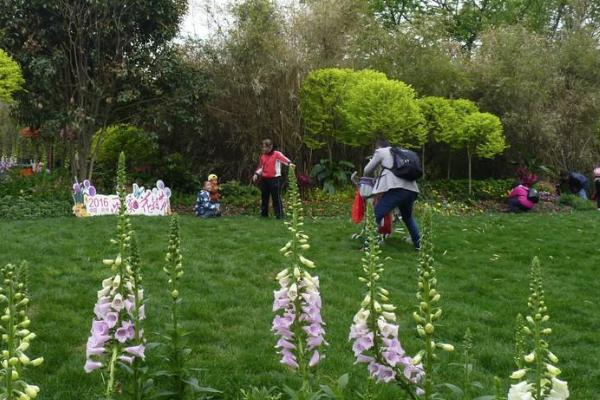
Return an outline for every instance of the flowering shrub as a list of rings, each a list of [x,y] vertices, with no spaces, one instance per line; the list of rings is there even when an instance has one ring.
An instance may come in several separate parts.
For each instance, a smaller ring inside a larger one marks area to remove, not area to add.
[[[44,358],[40,357],[33,360],[26,354],[30,346],[31,341],[37,336],[28,329],[31,322],[27,315],[29,300],[26,289],[25,264],[18,267],[12,264],[8,264],[0,270],[4,284],[0,288],[0,303],[4,308],[4,313],[0,319],[0,329],[2,333],[2,359],[0,371],[3,383],[0,387],[0,398],[7,400],[28,400],[37,397],[39,388],[26,382],[23,377],[25,370],[29,367],[36,367],[42,364]]]
[[[311,276],[307,269],[315,269],[314,262],[304,257],[302,253],[311,247],[308,243],[309,238],[302,229],[303,223],[302,207],[295,175],[295,168],[291,166],[289,172],[289,208],[290,220],[285,222],[292,237],[280,251],[289,261],[289,266],[278,273],[276,278],[279,282],[280,288],[274,292],[273,311],[277,313],[273,320],[272,329],[275,335],[279,337],[276,346],[281,357],[281,363],[300,374],[303,380],[302,391],[306,392],[310,391],[309,381],[310,369],[316,366],[324,355],[318,350],[327,343],[324,338],[325,332],[323,328],[324,323],[321,317],[321,298],[319,290],[319,280],[317,276]]]
[[[559,359],[549,349],[547,338],[553,330],[545,325],[550,318],[546,304],[542,282],[541,268],[539,260],[535,256],[531,266],[530,293],[528,304],[530,314],[526,316],[525,320],[518,318],[516,341],[516,350],[515,363],[519,369],[512,373],[511,378],[518,382],[511,386],[508,395],[508,400],[566,400],[569,396],[568,383],[557,378],[561,371],[556,365]]]
[[[15,158],[14,156],[8,157],[3,155],[0,159],[0,175],[5,173],[11,169],[11,168],[17,164],[16,156]]]

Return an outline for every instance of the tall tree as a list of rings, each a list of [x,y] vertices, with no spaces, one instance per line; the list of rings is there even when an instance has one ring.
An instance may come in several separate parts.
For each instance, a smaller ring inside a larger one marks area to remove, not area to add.
[[[156,69],[177,32],[179,23],[186,9],[187,2],[183,0],[120,1],[92,2],[81,0],[58,0],[54,2],[39,0],[2,0],[0,4],[0,26],[4,26],[0,42],[22,65],[27,82],[25,87],[28,94],[20,97],[22,105],[19,115],[23,122],[38,127],[51,120],[58,121],[65,129],[75,133],[77,139],[74,157],[74,172],[81,178],[89,176],[93,166],[93,157],[90,153],[93,134],[107,125],[129,116],[146,103],[163,97],[154,93],[144,98],[144,87],[154,84]]]
[[[327,145],[331,158],[331,148],[335,139],[341,139],[343,135],[342,131],[346,128],[343,116],[340,112],[348,87],[354,77],[353,71],[348,69],[329,68],[316,70],[310,73],[303,82],[300,94],[301,98],[301,111],[306,130],[304,140],[308,147],[317,149]]]

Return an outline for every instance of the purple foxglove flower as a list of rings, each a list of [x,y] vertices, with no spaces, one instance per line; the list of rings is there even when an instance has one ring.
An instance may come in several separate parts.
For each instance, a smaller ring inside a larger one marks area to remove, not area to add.
[[[95,370],[102,367],[102,363],[93,361],[94,360],[87,359],[84,368],[85,372],[90,373]]]
[[[286,287],[282,287],[281,289],[273,292],[274,294],[274,299],[278,300],[283,299],[287,299],[288,297],[288,288]]]
[[[320,362],[321,357],[318,351],[316,350],[315,350],[312,355],[309,362],[309,367],[313,367],[318,364],[319,360]]]
[[[356,338],[353,345],[353,349],[355,356],[357,356],[367,350],[371,349],[374,344],[374,335],[372,331],[362,336]]]
[[[92,345],[96,343],[90,343],[89,339],[88,342],[86,346],[86,357],[89,358],[93,355],[100,355],[104,354],[106,348],[102,347],[96,347]]]
[[[145,355],[144,353],[145,351],[145,346],[143,345],[136,345],[138,346],[133,346],[127,347],[123,350],[128,353],[135,357],[139,358],[144,359]]]
[[[314,336],[318,336],[324,333],[324,331],[321,326],[321,325],[317,323],[307,326],[303,327],[303,330],[309,335]]]
[[[111,338],[107,335],[96,335],[92,334],[93,335],[88,338],[89,347],[101,347]]]
[[[295,345],[284,338],[283,337],[279,339],[275,347],[277,348],[294,349],[297,347]]]
[[[356,323],[358,324],[353,324],[351,327],[349,336],[349,340],[358,338],[363,336],[369,333],[369,330],[366,324],[362,323]]]
[[[121,294],[116,294],[114,297],[111,305],[112,309],[113,309],[118,312],[122,310],[125,306]]]
[[[397,352],[393,351],[385,351],[381,353],[386,363],[392,367],[395,367],[401,360],[401,358]]]
[[[139,314],[138,315],[139,320],[144,320],[145,318],[145,305],[141,305],[141,306],[138,311]]]
[[[382,381],[386,383],[391,381],[395,379],[395,374],[392,368],[382,365],[378,364],[378,367],[375,373],[371,375],[376,378],[378,381]]]
[[[288,366],[296,370],[299,366],[294,355],[291,352],[287,351],[286,353],[285,348],[282,352],[282,356],[283,356],[280,362],[283,364]]]
[[[119,356],[119,360],[126,363],[130,365],[132,365],[134,360],[134,357],[123,355],[121,356]]]
[[[128,340],[132,340],[135,336],[135,329],[134,324],[130,321],[123,321],[120,327],[116,330],[115,334],[115,338],[121,343],[125,343]]]
[[[290,303],[289,299],[285,298],[281,299],[275,299],[273,303],[273,312],[277,311],[281,309],[285,309]]]
[[[117,322],[119,317],[118,313],[114,312],[109,312],[107,313],[106,313],[103,319],[107,324],[110,329],[111,329],[115,326]]]
[[[362,354],[358,354],[356,357],[356,360],[355,364],[358,363],[371,363],[375,361],[374,357],[368,356]]]
[[[105,321],[101,321],[95,320],[92,323],[92,327],[91,331],[94,336],[99,336],[108,335],[109,329],[108,325]]]
[[[383,337],[388,338],[392,337],[393,338],[397,338],[398,336],[398,326],[393,324],[388,323],[383,317],[381,317],[377,320],[377,324],[380,331]]]
[[[135,307],[135,303],[133,299],[132,301],[129,297],[133,297],[132,296],[128,296],[128,297],[129,298],[124,301],[125,308],[127,312],[130,316],[133,316],[133,314]]]
[[[104,319],[107,313],[109,312],[110,308],[110,303],[97,303],[94,308],[94,312],[97,318]]]
[[[125,343],[126,341],[130,339],[128,330],[127,328],[119,327],[115,332],[115,339],[121,343]]]
[[[385,347],[387,347],[388,351],[394,351],[401,355],[401,356],[405,354],[404,350],[401,346],[399,340],[396,338],[387,339],[389,338],[383,338],[383,342]]]
[[[321,346],[324,343],[326,343],[323,336],[319,335],[320,336],[309,337],[307,341],[308,349],[310,351],[317,347]]]

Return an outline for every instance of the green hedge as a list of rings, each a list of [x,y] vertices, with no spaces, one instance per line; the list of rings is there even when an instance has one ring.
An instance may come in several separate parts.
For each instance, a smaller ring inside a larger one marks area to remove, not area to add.
[[[70,201],[62,200],[48,200],[38,199],[28,196],[2,196],[0,199],[0,219],[10,219],[17,220],[38,218],[66,216],[72,215],[72,205]]]
[[[484,180],[476,180],[472,181],[472,194],[469,196],[468,185],[468,180],[446,180],[426,181],[418,182],[421,190],[422,197],[433,200],[443,199],[449,201],[458,201],[463,202],[477,200],[484,200],[505,201],[513,185],[514,179],[488,179]]]

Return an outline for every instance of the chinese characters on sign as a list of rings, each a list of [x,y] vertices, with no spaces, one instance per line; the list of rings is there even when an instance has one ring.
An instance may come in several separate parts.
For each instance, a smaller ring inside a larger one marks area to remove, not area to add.
[[[158,180],[155,187],[150,190],[134,184],[132,193],[127,194],[126,198],[127,214],[132,215],[138,215],[161,216],[170,214],[170,202],[171,190],[165,186],[163,181]],[[109,215],[118,214],[119,210],[119,199],[117,195],[103,195],[97,194],[95,189],[87,179],[81,184],[77,183],[73,185],[73,196],[75,204],[73,208],[74,214],[79,217],[92,216]]]

